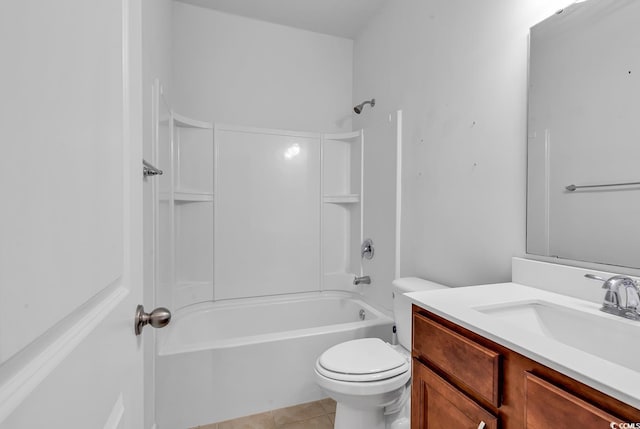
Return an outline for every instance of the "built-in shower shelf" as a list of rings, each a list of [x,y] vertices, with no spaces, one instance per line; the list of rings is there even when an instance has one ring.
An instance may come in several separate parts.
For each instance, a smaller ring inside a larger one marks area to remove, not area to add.
[[[168,105],[158,95],[157,141],[158,163],[165,171],[158,185],[158,216],[159,232],[158,249],[159,283],[157,302],[165,305],[173,311],[198,302],[209,301],[213,298],[213,266],[214,161],[215,155],[213,135],[214,127],[213,123],[190,118],[167,109]]]
[[[189,192],[180,191],[182,192],[174,192],[174,200],[177,202],[212,202],[214,199],[213,193]]]
[[[212,193],[200,192],[194,192],[176,191],[173,195],[173,200],[178,203],[183,202],[210,202],[214,201],[214,197]],[[159,195],[159,201],[167,201],[171,200],[171,196],[169,192],[161,192]]]
[[[189,118],[173,112],[172,112],[174,123],[177,127],[186,128],[211,129],[213,128],[213,123],[209,122],[201,121]]]
[[[340,204],[352,204],[360,202],[360,194],[344,194],[342,195],[326,195],[322,198],[324,203]]]
[[[352,140],[361,136],[361,130],[356,131],[343,133],[326,133],[323,135],[324,139],[331,140],[336,140],[347,141]]]

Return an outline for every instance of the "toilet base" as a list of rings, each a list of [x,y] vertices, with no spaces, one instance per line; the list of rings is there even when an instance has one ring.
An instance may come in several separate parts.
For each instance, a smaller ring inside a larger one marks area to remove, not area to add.
[[[341,403],[337,403],[334,429],[385,429],[385,424],[384,407],[378,407],[365,409],[359,408],[353,408]]]
[[[410,429],[410,402],[407,402],[400,411],[391,415],[384,415],[384,408],[367,409],[355,408],[350,408],[342,404],[338,403],[336,409],[336,413],[334,429]]]

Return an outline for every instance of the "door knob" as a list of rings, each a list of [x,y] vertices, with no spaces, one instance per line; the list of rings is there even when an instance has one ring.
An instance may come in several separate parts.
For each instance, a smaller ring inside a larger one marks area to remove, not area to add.
[[[144,326],[148,324],[155,328],[161,328],[167,325],[171,319],[171,312],[167,309],[163,307],[159,307],[155,309],[150,313],[145,313],[143,305],[138,305],[136,311],[134,322],[135,332],[136,336],[140,335]]]

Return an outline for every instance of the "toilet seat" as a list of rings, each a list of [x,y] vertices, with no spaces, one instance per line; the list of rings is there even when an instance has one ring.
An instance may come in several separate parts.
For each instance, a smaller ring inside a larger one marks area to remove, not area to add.
[[[316,361],[316,369],[319,374],[331,379],[344,382],[374,382],[393,378],[410,371],[410,365],[407,359],[388,344],[377,338],[365,338],[345,342],[332,347],[325,351]]]

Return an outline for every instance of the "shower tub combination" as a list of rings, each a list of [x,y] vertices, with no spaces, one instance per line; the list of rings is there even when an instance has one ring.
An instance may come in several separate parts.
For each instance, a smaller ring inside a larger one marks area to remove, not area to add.
[[[318,292],[268,297],[231,300],[197,304],[179,310],[168,327],[158,332],[158,356],[156,366],[156,411],[159,429],[174,429],[192,427],[316,400],[327,397],[314,383],[314,364],[318,356],[330,346],[353,339],[368,337],[377,337],[387,341],[391,338],[393,322],[391,318],[365,303],[357,295],[344,292]]]

